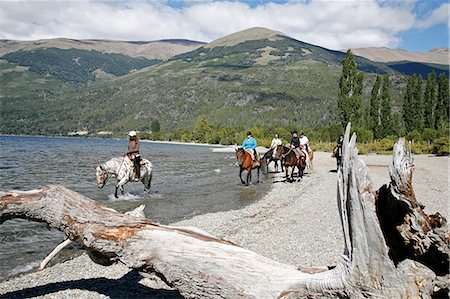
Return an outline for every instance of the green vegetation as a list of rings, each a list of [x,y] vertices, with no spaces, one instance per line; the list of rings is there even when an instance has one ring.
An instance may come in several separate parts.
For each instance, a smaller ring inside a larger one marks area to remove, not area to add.
[[[444,73],[440,75],[438,85],[433,72],[427,77],[426,89],[420,76],[414,75],[408,78],[395,72],[384,64],[378,64],[353,56],[350,51],[346,54],[332,51],[287,38],[275,40],[260,40],[248,41],[229,47],[201,48],[139,71],[130,73],[130,64],[120,62],[122,58],[92,51],[67,51],[46,48],[47,54],[20,53],[22,59],[33,63],[27,69],[10,62],[0,63],[2,90],[0,97],[0,132],[10,134],[66,135],[77,130],[88,130],[94,137],[98,131],[112,131],[114,136],[123,136],[132,129],[140,131],[140,137],[148,139],[229,144],[240,144],[245,137],[245,132],[251,129],[260,146],[268,146],[276,131],[288,143],[292,130],[304,131],[316,150],[331,150],[347,121],[351,121],[354,129],[357,133],[361,152],[390,152],[397,137],[404,135],[414,140],[413,149],[420,153],[448,154],[448,107],[448,80]],[[107,80],[91,82],[93,70],[99,70],[119,77]],[[115,62],[115,66],[109,64],[97,65],[102,59]],[[84,59],[85,52],[93,57]],[[55,55],[53,66],[49,59]],[[37,70],[45,75],[38,76]]]
[[[361,115],[361,107],[363,83],[364,74],[357,71],[356,63],[352,52],[348,50],[343,61],[342,74],[339,83],[339,93],[337,102],[339,119],[344,129],[348,122],[350,122],[357,127],[360,125]]]
[[[122,76],[130,73],[130,71],[139,69],[160,63],[160,60],[150,60],[143,58],[133,58],[118,54],[109,54],[96,51],[90,51],[74,49],[45,48],[47,49],[38,49],[31,51],[19,51],[6,54],[2,58],[11,63],[15,63],[29,68],[29,70],[42,76],[50,75],[62,81],[76,86],[83,85],[90,81],[96,80],[95,70],[100,70],[108,74],[115,76]]]

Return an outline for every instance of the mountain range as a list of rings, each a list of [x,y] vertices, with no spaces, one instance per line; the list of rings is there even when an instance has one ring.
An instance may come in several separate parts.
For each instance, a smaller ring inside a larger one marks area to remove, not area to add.
[[[297,40],[278,32],[263,28],[251,28],[216,40],[208,44],[184,40],[169,40],[153,42],[131,42],[60,39],[28,42],[18,41],[0,41],[0,83],[2,87],[0,132],[11,134],[61,134],[82,129],[92,132],[105,131],[122,132],[132,129],[144,131],[151,129],[151,123],[158,120],[163,130],[193,128],[200,113],[206,115],[210,124],[228,127],[248,127],[254,124],[263,125],[288,125],[314,127],[336,123],[336,102],[341,65],[345,53],[327,49]],[[448,73],[448,64],[439,64],[442,54],[449,49],[431,51],[420,56],[414,55],[406,56],[405,51],[389,50],[404,55],[395,57],[413,59],[408,61],[377,61],[377,49],[354,49],[359,70],[365,73],[365,94],[368,95],[376,75],[390,74],[394,107],[399,111],[406,79],[403,74],[420,73],[424,76],[433,70]],[[362,57],[371,55],[372,60]],[[386,54],[381,56],[386,60]]]

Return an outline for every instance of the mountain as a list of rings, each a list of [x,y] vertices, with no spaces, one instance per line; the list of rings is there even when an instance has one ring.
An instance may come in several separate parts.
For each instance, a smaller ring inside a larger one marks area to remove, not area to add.
[[[162,61],[154,59],[150,60],[140,57],[135,58],[118,54],[103,53],[96,51],[91,51],[75,49],[43,48],[39,48],[34,50],[12,52],[0,57],[10,63],[26,67],[28,71],[44,76],[51,76],[57,79],[75,86],[86,84],[97,79],[106,79],[119,76],[123,76],[133,71],[137,70],[160,63]]]
[[[104,131],[123,132],[133,129],[143,131],[150,130],[152,122],[159,121],[162,130],[193,128],[199,115],[206,114],[209,124],[216,126],[249,128],[253,125],[270,126],[320,127],[337,123],[337,98],[342,60],[345,54],[296,40],[278,32],[262,28],[253,28],[226,36],[188,52],[176,55],[164,62],[135,71],[126,75],[92,83],[82,88],[59,86],[48,77],[29,77],[30,88],[20,85],[1,97],[1,113],[0,132],[20,134],[61,134],[82,129],[92,132]],[[392,81],[394,108],[399,109],[405,82],[404,77],[385,64],[371,61],[362,57],[356,57],[358,68],[365,73],[365,94],[369,96],[376,74],[390,74]],[[35,90],[33,78],[40,80],[51,80],[52,88]],[[20,65],[0,64],[0,70],[6,66],[22,69]]]
[[[193,50],[205,44],[201,42],[179,39],[166,40],[143,42],[145,41],[124,41],[102,40],[81,40],[61,38],[55,39],[50,39],[31,41],[0,40],[0,57],[11,52],[22,51],[31,51],[39,49],[51,48],[66,49],[76,49],[90,51],[94,51],[111,54],[120,54],[132,57],[142,57],[151,60],[166,60],[175,55]]]
[[[367,48],[359,48],[351,49],[354,54],[368,59],[373,61],[386,63],[406,61],[413,62],[427,63],[445,65],[450,65],[449,56],[449,48],[437,48],[433,49],[428,52],[410,52],[405,50],[395,49],[391,49],[383,47],[369,47]]]

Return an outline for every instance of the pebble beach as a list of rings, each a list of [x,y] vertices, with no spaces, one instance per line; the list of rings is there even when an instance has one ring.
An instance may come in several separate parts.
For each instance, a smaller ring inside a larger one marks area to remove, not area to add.
[[[258,201],[241,209],[201,215],[171,225],[196,227],[218,237],[231,241],[243,247],[280,262],[297,266],[325,266],[337,264],[343,249],[343,241],[336,199],[336,182],[335,161],[328,152],[316,152],[314,159],[314,170],[306,174],[300,181],[292,183],[285,182],[283,175],[270,173],[263,184],[272,184],[270,191]],[[39,272],[26,274],[0,282],[0,298],[182,298],[178,292],[172,289],[155,276],[131,271],[121,263],[107,267],[95,264],[84,254],[78,257],[45,269]],[[413,185],[418,201],[425,205],[425,212],[431,214],[439,212],[449,220],[449,158],[424,155],[415,156],[415,170],[413,176]],[[374,190],[389,182],[388,166],[393,157],[382,155],[361,156],[369,168]]]

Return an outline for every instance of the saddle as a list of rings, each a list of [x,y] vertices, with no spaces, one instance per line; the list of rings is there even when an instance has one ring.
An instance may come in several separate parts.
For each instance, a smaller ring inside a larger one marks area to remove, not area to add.
[[[261,165],[260,161],[261,159],[260,155],[257,153],[254,160],[253,161],[252,167],[257,167]]]

